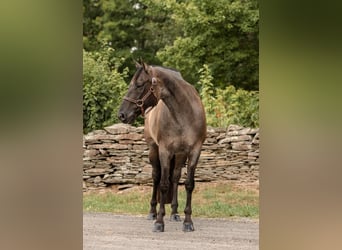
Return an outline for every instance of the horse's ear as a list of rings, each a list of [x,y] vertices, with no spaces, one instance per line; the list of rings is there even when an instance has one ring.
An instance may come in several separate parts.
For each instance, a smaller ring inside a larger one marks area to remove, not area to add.
[[[149,66],[149,65],[144,62],[142,62],[142,66],[145,72],[148,73],[150,72],[148,72]]]
[[[141,67],[141,65],[138,61],[134,60],[135,65],[137,69]]]

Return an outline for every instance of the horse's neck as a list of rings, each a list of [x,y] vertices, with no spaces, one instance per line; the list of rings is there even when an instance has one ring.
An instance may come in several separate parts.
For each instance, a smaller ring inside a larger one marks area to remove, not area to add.
[[[186,113],[187,116],[191,115],[192,111],[192,105],[189,99],[189,94],[191,94],[191,90],[189,90],[187,85],[186,83],[181,81],[177,82],[172,80],[168,80],[163,86],[166,90],[162,96],[161,98],[167,107],[175,121],[180,122],[178,117],[182,116],[182,113]]]

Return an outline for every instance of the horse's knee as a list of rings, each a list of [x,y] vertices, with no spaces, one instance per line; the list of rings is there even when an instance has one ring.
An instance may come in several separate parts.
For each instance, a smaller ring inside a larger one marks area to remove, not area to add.
[[[161,182],[160,185],[160,191],[163,193],[167,193],[169,189],[169,182],[167,181],[163,181],[165,182]]]
[[[193,180],[186,180],[185,183],[185,189],[188,191],[192,192],[194,190],[195,184]]]

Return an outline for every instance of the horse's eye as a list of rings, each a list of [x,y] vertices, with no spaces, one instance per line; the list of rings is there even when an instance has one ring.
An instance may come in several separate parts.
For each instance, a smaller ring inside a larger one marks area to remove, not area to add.
[[[144,83],[140,83],[136,82],[135,85],[136,88],[140,88],[140,87],[144,86]]]

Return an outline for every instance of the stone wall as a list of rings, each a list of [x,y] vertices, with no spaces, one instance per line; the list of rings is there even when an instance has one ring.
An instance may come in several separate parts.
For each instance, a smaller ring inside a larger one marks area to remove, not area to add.
[[[148,148],[143,137],[143,127],[135,127],[123,124],[114,124],[113,126],[107,127],[103,130],[96,130],[84,136],[83,146],[84,150],[83,159],[83,190],[102,188],[115,184],[152,184],[152,168],[148,160]],[[200,159],[197,168],[195,178],[196,181],[230,180],[234,181],[251,183],[257,181],[259,176],[259,129],[246,128],[235,125],[230,125],[227,129],[207,127],[207,138],[203,145]],[[184,183],[186,176],[186,168],[183,168],[180,183]]]

